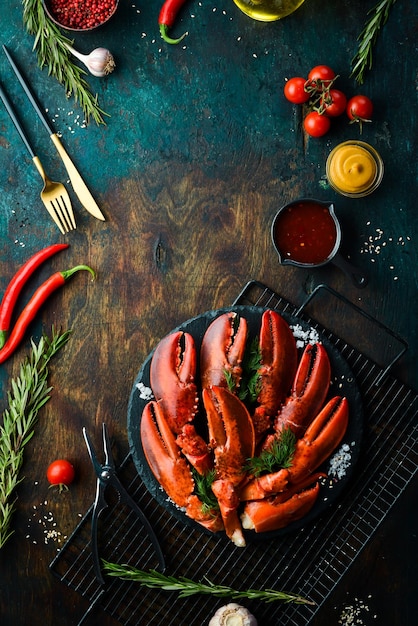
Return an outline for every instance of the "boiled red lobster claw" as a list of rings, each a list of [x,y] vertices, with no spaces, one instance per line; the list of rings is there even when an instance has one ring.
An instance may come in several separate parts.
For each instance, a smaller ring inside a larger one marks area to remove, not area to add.
[[[210,530],[215,532],[223,529],[223,524],[218,511],[205,512],[203,504],[194,493],[195,485],[190,468],[179,447],[176,442],[175,436],[170,428],[162,407],[159,402],[151,401],[144,408],[141,421],[140,432],[143,450],[150,469],[171,500],[179,507],[184,508],[186,515]]]
[[[203,389],[215,386],[227,387],[231,389],[239,387],[243,369],[241,365],[245,350],[247,335],[247,321],[234,312],[230,311],[219,316],[209,325],[202,339],[200,355],[201,383]]]
[[[349,411],[347,399],[335,395],[323,408],[307,429],[303,438],[297,440],[295,450],[290,467],[253,479],[243,486],[240,492],[240,500],[259,500],[285,491],[289,485],[298,485],[303,479],[312,475],[337,447],[344,437],[348,424]]]
[[[257,532],[264,532],[276,530],[283,528],[305,516],[311,509],[315,503],[319,494],[320,486],[318,481],[313,486],[306,488],[301,487],[299,491],[291,490],[287,491],[283,494],[263,500],[247,502],[241,517],[243,528]],[[311,478],[310,485],[314,482]]]
[[[259,385],[258,405],[253,414],[254,425],[258,439],[269,429],[288,393],[297,370],[297,362],[298,356],[295,338],[289,326],[282,316],[272,310],[266,310],[262,316],[259,343],[260,352]]]
[[[310,423],[322,408],[328,393],[331,373],[331,367],[327,352],[321,343],[307,345],[301,358],[292,387],[291,393],[280,410],[276,419],[275,426],[277,432],[288,426],[299,438],[303,434]]]
[[[168,335],[160,341],[155,350],[151,361],[150,372],[150,383],[154,396],[163,408],[168,423],[173,433],[179,434],[185,424],[192,422],[196,414],[198,406],[197,388],[195,383],[196,369],[196,351],[193,337],[188,333],[178,331]]]
[[[198,410],[198,401],[197,388],[195,383],[196,369],[196,351],[193,337],[188,333],[177,331],[163,338],[157,346],[152,357],[150,369],[150,382],[152,390],[167,424],[173,434],[177,435],[176,443],[182,450],[184,455],[200,474],[204,474],[211,468],[213,464],[209,449],[205,441],[196,431],[192,423]]]
[[[245,467],[247,460],[254,455],[255,443],[255,436],[250,414],[244,404],[235,395],[225,388],[213,386],[209,389],[204,389],[202,395],[208,421],[210,445],[214,452],[215,464],[215,479],[212,485],[212,490],[218,501],[227,536],[239,547],[246,546],[237,510],[240,503],[238,492],[238,487],[245,476]]]
[[[289,481],[296,485],[303,477],[312,473],[326,460],[342,441],[347,429],[349,417],[348,401],[345,397],[335,396],[329,400],[325,406],[320,412],[307,429],[303,438],[299,439],[296,443],[295,453],[293,457],[292,464],[288,471]]]

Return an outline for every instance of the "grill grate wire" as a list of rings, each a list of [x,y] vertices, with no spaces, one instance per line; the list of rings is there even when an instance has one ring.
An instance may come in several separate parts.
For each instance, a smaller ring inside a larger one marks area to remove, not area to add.
[[[229,586],[237,590],[269,588],[291,591],[314,601],[315,605],[304,605],[239,601],[249,607],[264,626],[274,626],[280,622],[284,626],[307,626],[317,613],[413,478],[418,469],[418,396],[413,390],[396,379],[380,366],[304,313],[300,316],[323,333],[337,347],[355,375],[363,400],[365,420],[362,447],[368,454],[361,454],[353,478],[338,501],[318,519],[304,528],[273,540],[251,542],[244,550],[233,547],[227,539],[206,534],[189,527],[174,519],[150,496],[137,473],[130,455],[126,457],[119,470],[120,479],[145,513],[160,539],[170,575]],[[50,565],[51,572],[67,585],[81,594],[92,609],[96,603],[124,626],[153,626],[163,622],[169,626],[201,626],[224,600],[202,595],[179,599],[177,593],[148,589],[136,583],[108,577],[104,594],[95,578],[90,549],[91,507]],[[150,542],[140,523],[131,511],[116,503],[102,514],[99,530],[99,554],[107,560],[131,565],[146,570],[158,567]],[[262,284],[252,281],[243,290],[234,304],[245,304],[271,308],[294,315],[302,313],[295,306]],[[88,621],[89,609],[81,619]]]

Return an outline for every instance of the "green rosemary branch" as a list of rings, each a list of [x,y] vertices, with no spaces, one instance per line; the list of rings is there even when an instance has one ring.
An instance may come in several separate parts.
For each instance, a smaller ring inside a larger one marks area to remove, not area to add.
[[[373,49],[378,37],[380,31],[388,20],[390,10],[397,0],[381,0],[378,4],[369,11],[367,15],[371,16],[367,21],[364,28],[361,32],[358,38],[358,49],[351,61],[352,70],[351,75],[359,84],[363,84],[365,72],[372,68],[373,58]]]
[[[0,427],[0,549],[5,544],[13,532],[10,528],[15,506],[13,496],[15,488],[22,480],[19,475],[23,460],[24,448],[34,434],[34,427],[39,411],[49,399],[51,388],[47,382],[49,361],[64,345],[68,340],[71,331],[56,333],[53,327],[51,340],[44,335],[40,340],[38,346],[31,340],[31,351],[29,356],[21,365],[18,377],[11,381],[11,389],[8,393],[8,405],[3,414],[3,423]]]
[[[292,603],[313,605],[315,603],[298,595],[270,589],[261,590],[253,589],[249,589],[245,591],[238,591],[225,585],[216,585],[207,580],[206,583],[199,583],[185,577],[180,577],[168,576],[154,570],[147,572],[125,565],[120,565],[102,560],[105,571],[111,576],[118,577],[122,579],[138,582],[146,587],[168,591],[175,591],[182,598],[198,594],[211,595],[221,598],[228,597],[234,599],[245,598],[255,600],[259,600],[269,603],[277,601],[281,601],[285,603]]]
[[[44,10],[42,0],[22,0],[23,6],[23,21],[28,33],[35,36],[33,48],[37,54],[38,64],[41,69],[47,66],[49,75],[54,76],[64,87],[69,98],[71,94],[82,109],[86,122],[92,117],[97,124],[105,124],[103,116],[107,114],[99,107],[97,95],[93,95],[87,82],[83,77],[87,72],[72,62],[71,55],[66,44],[71,46],[73,42],[61,33],[59,29],[49,18]]]

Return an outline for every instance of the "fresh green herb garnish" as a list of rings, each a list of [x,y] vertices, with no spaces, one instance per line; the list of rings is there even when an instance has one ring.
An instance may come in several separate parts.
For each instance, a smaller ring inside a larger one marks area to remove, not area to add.
[[[281,432],[280,436],[275,438],[269,448],[262,451],[259,456],[249,459],[247,469],[250,473],[256,477],[266,473],[271,473],[291,466],[296,444],[296,437],[290,428],[286,428]]]
[[[217,499],[212,490],[211,486],[215,479],[215,470],[211,470],[204,475],[199,474],[193,467],[192,470],[193,477],[195,484],[196,494],[203,503],[202,510],[204,513],[208,513],[219,510],[219,505]]]
[[[367,13],[371,16],[367,21],[358,38],[358,49],[351,61],[352,70],[351,75],[359,84],[363,84],[364,80],[364,73],[372,68],[373,56],[373,49],[376,43],[380,31],[388,20],[390,10],[397,0],[380,0],[380,2]]]
[[[34,426],[37,420],[39,410],[44,406],[49,399],[51,388],[48,384],[48,364],[51,359],[64,345],[69,340],[70,330],[63,333],[55,333],[53,328],[51,340],[44,335],[36,346],[32,340],[30,356],[23,362],[20,368],[19,376],[11,381],[11,390],[8,394],[8,407],[3,414],[3,423],[0,429],[0,548],[4,545],[13,532],[10,528],[15,506],[15,500],[13,496],[16,486],[21,482],[20,471],[23,461],[24,448],[34,434]]]
[[[261,356],[258,337],[247,345],[242,362],[242,375],[240,385],[237,390],[236,384],[230,371],[224,370],[224,374],[226,381],[228,390],[237,394],[240,400],[252,403],[256,402],[260,389],[260,377],[258,371],[261,364]]]
[[[103,116],[107,115],[98,105],[97,95],[93,95],[87,82],[83,77],[87,72],[72,62],[70,52],[67,46],[71,46],[73,42],[62,34],[60,30],[49,18],[45,12],[42,0],[22,0],[23,6],[23,22],[28,33],[35,36],[33,48],[37,54],[38,64],[41,69],[47,66],[49,75],[54,76],[64,88],[68,97],[72,95],[83,111],[87,124],[91,116],[97,124],[104,124]]]
[[[244,355],[243,364],[243,375],[238,395],[241,400],[255,403],[260,392],[260,386],[261,382],[259,372],[261,364],[261,353],[259,345],[259,338],[255,337],[249,344]]]
[[[260,590],[254,589],[249,589],[245,591],[238,591],[225,585],[216,585],[206,579],[205,583],[197,582],[185,577],[180,577],[168,576],[154,570],[145,571],[126,565],[120,565],[102,560],[104,571],[111,576],[120,578],[124,580],[135,581],[149,588],[178,592],[180,598],[187,597],[198,594],[211,595],[219,598],[228,597],[234,599],[245,598],[255,600],[259,600],[269,603],[277,601],[281,601],[285,603],[290,603],[314,605],[314,602],[297,595],[271,589]]]

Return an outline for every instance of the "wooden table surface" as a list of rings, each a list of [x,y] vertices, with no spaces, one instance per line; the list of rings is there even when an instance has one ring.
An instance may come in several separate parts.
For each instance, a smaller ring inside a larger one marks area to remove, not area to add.
[[[54,327],[73,330],[69,342],[50,365],[51,399],[41,411],[34,436],[26,448],[22,482],[18,489],[12,537],[0,553],[0,613],[2,626],[76,624],[87,607],[82,598],[53,577],[47,567],[94,498],[95,480],[82,437],[82,427],[86,425],[98,444],[100,424],[105,420],[122,456],[128,450],[126,418],[130,390],[141,363],[160,338],[183,321],[205,311],[231,304],[249,279],[259,280],[297,305],[322,281],[407,340],[410,346],[393,373],[404,383],[418,389],[417,287],[418,277],[416,199],[417,182],[416,41],[418,17],[415,3],[401,0],[395,5],[375,49],[374,65],[361,88],[350,77],[350,59],[373,1],[343,0],[338,3],[309,0],[291,17],[268,25],[244,17],[231,1],[187,2],[173,33],[189,32],[182,45],[168,46],[159,37],[157,21],[160,3],[121,2],[116,16],[102,29],[75,36],[75,46],[85,54],[99,45],[110,48],[118,67],[106,80],[86,77],[108,115],[107,125],[83,124],[83,113],[53,77],[38,69],[32,39],[22,26],[22,2],[12,0],[2,7],[2,40],[19,61],[107,219],[99,222],[84,211],[70,188],[78,229],[62,237],[40,202],[41,181],[4,108],[0,105],[0,293],[20,265],[40,248],[59,241],[70,242],[70,248],[43,266],[25,290],[23,302],[52,271],[87,262],[98,272],[94,283],[82,272],[47,301],[18,352],[0,368],[2,408],[6,406],[10,381],[29,349],[29,341]],[[338,624],[345,606],[365,604],[359,623],[383,626],[411,626],[416,623],[418,481],[414,479],[321,611],[314,625]],[[360,290],[332,264],[314,271],[279,266],[270,238],[270,226],[278,207],[303,196],[333,202],[343,231],[342,253],[369,275],[369,286]],[[376,104],[373,123],[364,125],[363,132],[343,119],[336,120],[329,135],[319,139],[307,138],[301,130],[302,110],[285,101],[282,88],[287,77],[306,74],[316,63],[329,63],[340,75],[339,86],[349,94],[364,93]],[[342,197],[327,187],[324,177],[326,157],[337,143],[352,138],[367,140],[379,150],[386,166],[383,184],[372,196],[355,200]],[[38,153],[53,178],[67,182],[66,173],[42,125],[27,102],[4,57],[0,53],[0,78],[20,113]],[[345,325],[352,333],[356,347],[378,361],[387,347],[374,339],[360,319],[352,328],[352,311],[329,308],[322,312],[329,325]],[[68,457],[77,469],[77,480],[64,495],[48,488],[45,471],[52,459]],[[113,625],[115,620],[102,613],[90,617],[91,624]]]

